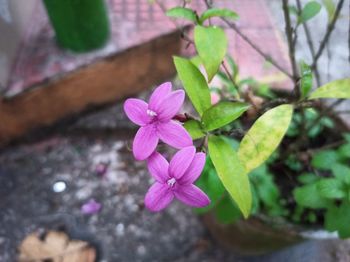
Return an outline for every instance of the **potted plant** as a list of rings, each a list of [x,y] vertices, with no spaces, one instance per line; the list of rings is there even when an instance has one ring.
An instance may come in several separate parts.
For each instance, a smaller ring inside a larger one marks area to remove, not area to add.
[[[294,82],[293,92],[286,93],[269,89],[253,79],[238,79],[238,68],[233,59],[226,55],[227,41],[224,30],[208,21],[213,17],[218,17],[229,27],[238,33],[242,34],[232,21],[239,18],[233,10],[213,8],[210,2],[206,1],[208,9],[200,15],[187,7],[176,7],[166,11],[169,17],[188,19],[195,24],[193,39],[185,35],[184,39],[195,46],[198,56],[193,58],[174,57],[174,64],[185,91],[197,114],[176,115],[184,99],[183,90],[172,92],[169,82],[155,89],[148,104],[136,99],[127,100],[124,107],[129,118],[141,127],[135,136],[133,147],[135,159],[146,160],[150,173],[157,180],[147,193],[145,199],[145,206],[152,211],[161,211],[175,198],[186,204],[197,208],[209,230],[217,240],[243,254],[262,254],[320,234],[345,238],[350,237],[350,131],[335,112],[334,107],[338,102],[328,105],[322,102],[323,98],[350,99],[350,78],[332,81],[323,85],[319,85],[317,62],[338,17],[343,1],[339,1],[330,21],[326,35],[311,63],[300,62],[298,67],[295,57],[296,28],[302,26],[308,31],[306,22],[318,13],[320,5],[313,1],[302,7],[299,1],[296,7],[290,6],[287,0],[282,0],[282,7],[284,12],[292,73],[283,70],[276,61],[272,60],[248,40],[267,60],[280,69]],[[156,152],[159,140],[179,150],[169,163],[162,155]],[[210,89],[209,84],[216,75],[225,83],[221,89]],[[217,103],[210,102],[214,91]],[[293,26],[292,14],[296,20]],[[201,72],[201,65],[206,72]],[[313,75],[316,79],[314,86]]]

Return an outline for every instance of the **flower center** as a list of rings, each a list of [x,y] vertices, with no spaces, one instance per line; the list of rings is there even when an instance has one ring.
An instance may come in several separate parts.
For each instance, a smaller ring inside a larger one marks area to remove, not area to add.
[[[147,109],[147,115],[151,116],[152,117],[158,116],[157,115],[157,113],[149,109]]]
[[[170,187],[173,187],[175,185],[176,181],[176,179],[174,178],[172,178],[167,181],[167,185]]]

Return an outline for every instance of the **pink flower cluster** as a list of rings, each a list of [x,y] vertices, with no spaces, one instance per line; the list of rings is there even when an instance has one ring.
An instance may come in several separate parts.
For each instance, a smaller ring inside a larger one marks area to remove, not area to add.
[[[187,205],[195,207],[203,207],[208,205],[210,201],[206,194],[200,189],[193,184],[200,175],[203,169],[205,162],[205,153],[197,153],[190,136],[184,127],[178,121],[173,120],[184,102],[185,94],[183,90],[172,91],[171,83],[167,82],[157,87],[151,96],[148,104],[142,100],[133,98],[127,99],[124,105],[124,110],[129,119],[140,127],[136,134],[133,143],[133,153],[136,160],[147,160],[148,168],[152,176],[156,181],[148,191],[145,197],[145,204],[148,209],[155,212],[162,210],[170,204],[174,197]],[[179,150],[169,163],[161,154],[156,151],[159,140]]]

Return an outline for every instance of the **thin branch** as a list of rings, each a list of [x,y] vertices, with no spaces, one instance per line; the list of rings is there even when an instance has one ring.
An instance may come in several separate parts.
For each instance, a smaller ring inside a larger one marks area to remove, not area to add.
[[[313,62],[311,66],[311,67],[313,70],[316,66],[318,60],[322,54],[323,51],[328,41],[331,34],[334,29],[336,22],[337,21],[341,10],[344,2],[344,0],[339,0],[338,4],[337,5],[336,10],[332,19],[331,23],[329,24],[328,25],[326,33],[320,44],[318,51],[317,51]]]
[[[313,44],[311,35],[307,22],[303,22],[302,24],[306,37],[308,46],[311,54],[312,60],[313,62],[315,59],[316,52],[315,49],[314,44]],[[320,77],[317,65],[316,63],[314,70],[317,86],[320,86],[321,82],[320,81]],[[300,14],[302,11],[302,6],[300,0],[296,0],[298,12]]]
[[[292,69],[292,75],[294,83],[294,87],[297,97],[300,97],[300,90],[298,87],[298,83],[299,75],[296,63],[295,56],[295,41],[293,37],[293,29],[291,25],[290,14],[289,16],[288,0],[283,0],[283,4],[282,6],[284,15],[285,23],[285,31],[288,43],[288,45],[290,61]]]
[[[235,24],[223,17],[220,17],[221,20],[226,23],[226,25],[234,31],[247,43],[259,54],[267,61],[277,68],[279,70],[290,78],[293,79],[292,75],[268,54],[267,54],[263,51],[249,38],[238,28]],[[204,0],[204,4],[205,2],[207,9],[212,8],[212,1],[208,0]]]
[[[254,43],[234,24],[228,20],[224,18],[221,18],[222,22],[223,21],[233,30],[246,42],[259,54],[267,61],[277,68],[279,70],[290,78],[293,79],[293,76],[285,69],[275,60],[268,54],[263,51]]]
[[[226,74],[229,78],[234,86],[234,87],[236,90],[237,95],[236,97],[239,101],[240,97],[239,90],[238,91],[238,86],[235,80],[230,73],[224,61],[221,62],[223,63],[221,63],[224,70]]]

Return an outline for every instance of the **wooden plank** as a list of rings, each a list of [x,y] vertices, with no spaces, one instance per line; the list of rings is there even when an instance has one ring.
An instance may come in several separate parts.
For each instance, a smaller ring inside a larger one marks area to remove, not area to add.
[[[90,65],[79,69],[67,75],[61,76],[33,88],[11,99],[0,101],[0,145],[3,145],[33,129],[50,125],[67,116],[83,111],[89,107],[113,102],[124,97],[130,96],[172,77],[175,73],[171,55],[179,54],[181,49],[181,42],[179,33],[175,31],[157,38],[151,41],[101,60]]]

